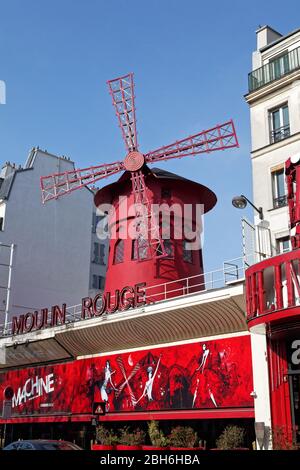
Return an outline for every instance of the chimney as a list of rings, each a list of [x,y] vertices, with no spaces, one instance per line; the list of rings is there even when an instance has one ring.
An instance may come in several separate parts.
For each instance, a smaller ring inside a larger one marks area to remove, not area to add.
[[[11,164],[10,162],[5,162],[1,170],[0,175],[1,178],[5,178],[10,174],[15,171],[16,167],[15,168],[15,164]]]
[[[267,25],[263,26],[261,26],[256,30],[257,40],[257,50],[259,50],[266,46],[282,37],[282,35],[271,27]]]

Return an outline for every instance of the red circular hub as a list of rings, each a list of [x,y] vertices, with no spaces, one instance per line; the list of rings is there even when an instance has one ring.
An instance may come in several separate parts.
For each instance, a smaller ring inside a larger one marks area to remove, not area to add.
[[[124,163],[125,169],[129,171],[137,171],[142,168],[142,167],[144,163],[144,158],[143,154],[137,151],[130,151],[126,157],[125,156]]]

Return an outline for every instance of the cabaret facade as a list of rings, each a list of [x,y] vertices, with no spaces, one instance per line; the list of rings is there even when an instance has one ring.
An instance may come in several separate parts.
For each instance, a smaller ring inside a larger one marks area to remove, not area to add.
[[[254,405],[251,350],[253,346],[246,322],[243,270],[238,264],[208,275],[204,272],[201,247],[189,251],[187,241],[172,234],[165,244],[167,256],[149,259],[142,253],[143,260],[137,259],[135,242],[129,238],[111,239],[105,290],[93,298],[85,298],[75,307],[62,304],[13,319],[8,333],[0,340],[7,354],[0,371],[0,398],[3,411],[1,422],[10,438],[27,437],[62,437],[70,439],[88,447],[94,431],[92,424],[95,403],[104,405],[105,413],[98,419],[119,427],[129,422],[133,425],[145,426],[148,420],[157,419],[165,426],[189,421],[200,431],[201,436],[213,447],[216,438],[228,423],[239,422],[246,430],[248,445],[254,440]],[[153,197],[170,198],[180,206],[187,202],[202,203],[205,213],[215,205],[216,197],[212,191],[202,185],[158,169],[146,170],[147,185]],[[99,200],[117,205],[119,194],[129,197],[130,177],[125,173],[115,185],[103,188],[95,197],[97,205]],[[126,218],[122,218],[118,216],[109,220],[119,234]],[[196,224],[196,213],[191,211],[189,224]]]

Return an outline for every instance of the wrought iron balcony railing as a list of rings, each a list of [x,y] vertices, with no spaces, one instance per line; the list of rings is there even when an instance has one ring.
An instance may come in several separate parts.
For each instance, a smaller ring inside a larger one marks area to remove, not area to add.
[[[300,47],[299,47],[281,56],[276,59],[271,61],[267,64],[253,71],[248,74],[248,84],[250,93],[274,81],[279,79],[288,74],[300,68]]]
[[[287,206],[287,196],[285,195],[273,199],[273,208],[275,209]]]
[[[271,131],[270,136],[271,143],[275,143],[285,139],[290,136],[290,126],[288,125],[278,128]]]

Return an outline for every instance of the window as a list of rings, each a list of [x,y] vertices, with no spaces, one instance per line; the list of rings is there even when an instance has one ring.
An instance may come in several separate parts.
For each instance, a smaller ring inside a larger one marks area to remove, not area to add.
[[[161,198],[164,199],[170,199],[171,197],[171,190],[168,188],[162,188],[161,191]]]
[[[105,215],[96,215],[96,213],[93,213],[93,217],[92,230],[93,233],[96,233],[98,223],[102,220],[104,219]]]
[[[147,241],[143,241],[142,238],[138,243],[138,239],[134,239],[132,242],[132,254],[131,256],[132,260],[137,260],[138,258],[138,253],[137,251],[139,246],[139,259],[147,259],[148,257],[148,245]]]
[[[121,239],[117,241],[115,245],[114,255],[113,264],[115,264],[122,263],[124,260],[124,241],[125,240]]]
[[[163,240],[164,247],[167,254],[167,257],[172,258],[174,257],[174,250],[173,245],[171,241],[172,240],[167,239],[165,240]]]
[[[277,208],[281,207],[286,206],[287,202],[287,200],[285,188],[285,178],[284,169],[282,166],[282,168],[272,171],[272,182],[273,204],[273,208]]]
[[[17,450],[35,450],[33,444],[32,444],[28,442],[21,442],[19,446],[19,449]]]
[[[19,441],[18,442],[12,443],[5,447],[5,450],[17,450],[20,444]]]
[[[290,136],[289,114],[288,107],[288,103],[274,109],[269,112],[270,128],[270,142],[275,143],[284,139]]]
[[[92,278],[92,289],[103,290],[104,288],[105,282],[105,278],[102,276],[97,275],[93,275]]]
[[[192,263],[192,252],[188,247],[189,242],[187,240],[183,240],[182,247],[183,245],[183,260],[186,262]]]
[[[105,255],[105,246],[106,245],[95,242],[94,245],[93,263],[99,264],[101,265],[105,265],[104,257]]]
[[[290,251],[290,240],[289,236],[284,236],[286,237],[278,238],[276,241],[276,248],[277,254],[281,254]]]
[[[290,65],[289,54],[285,52],[273,58],[269,61],[269,68],[270,78],[271,80],[275,80],[280,78],[284,75],[290,71]]]
[[[0,231],[3,231],[4,227],[3,228],[4,224],[4,218],[2,217],[0,217]]]

